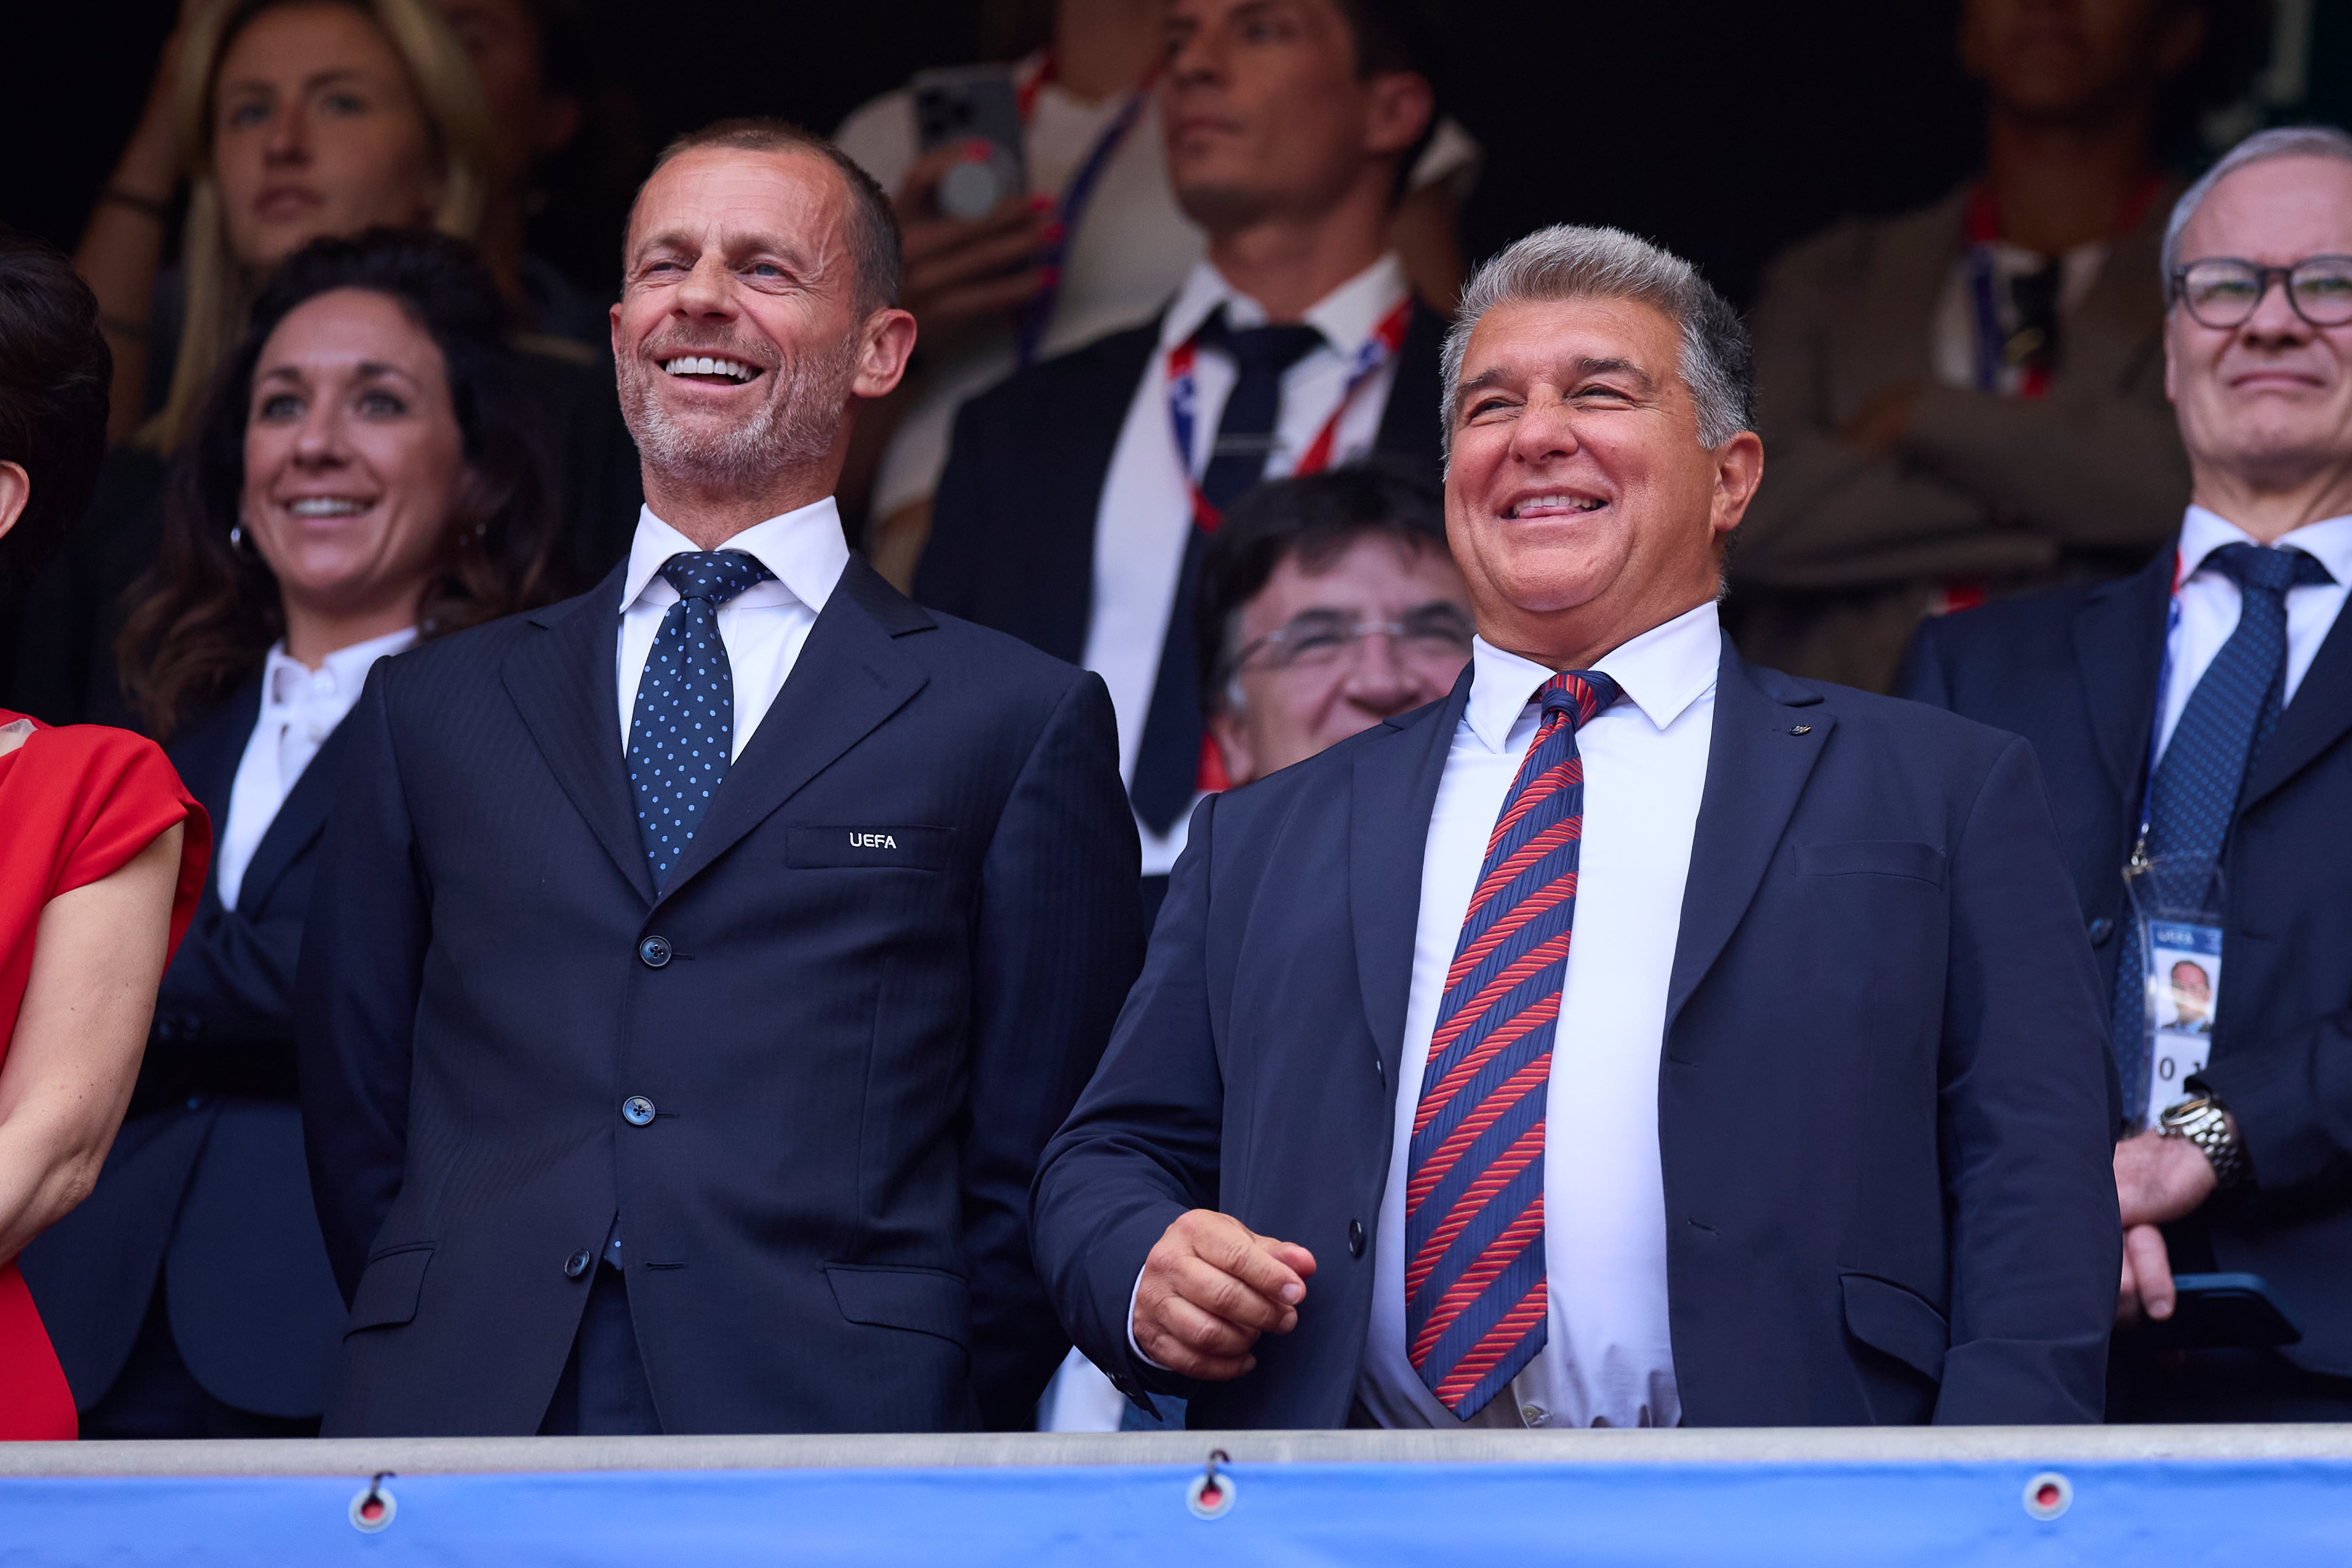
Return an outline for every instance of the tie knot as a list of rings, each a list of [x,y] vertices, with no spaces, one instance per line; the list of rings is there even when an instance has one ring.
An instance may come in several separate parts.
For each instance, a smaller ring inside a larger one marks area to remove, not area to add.
[[[1202,327],[1199,337],[1203,343],[1222,348],[1233,357],[1239,371],[1281,374],[1326,341],[1320,330],[1309,325],[1272,325],[1235,330],[1230,325],[1222,308]]]
[[[2237,582],[2242,590],[2283,594],[2290,587],[2320,584],[2334,582],[2332,575],[2317,559],[2299,549],[2262,547],[2235,542],[2216,549],[2208,559],[2210,564]]]
[[[659,569],[659,575],[677,591],[682,598],[701,598],[716,605],[727,603],[754,584],[775,576],[755,557],[742,551],[725,550],[709,552],[682,552],[670,556]]]
[[[1571,730],[1575,730],[1614,703],[1622,694],[1622,687],[1612,678],[1596,670],[1563,671],[1547,681],[1537,695],[1548,717],[1556,712],[1565,714]]]

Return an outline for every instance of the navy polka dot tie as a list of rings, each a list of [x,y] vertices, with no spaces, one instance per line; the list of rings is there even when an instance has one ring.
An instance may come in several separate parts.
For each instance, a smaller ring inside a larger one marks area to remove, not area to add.
[[[2333,577],[2317,559],[2295,548],[2263,548],[2235,542],[2212,551],[2205,563],[2240,584],[2242,599],[2238,626],[2217,652],[2186,702],[2152,780],[2147,854],[2152,858],[2183,857],[2212,862],[2221,859],[2249,766],[2282,715],[2287,651],[2287,594],[2294,587],[2327,584]],[[2127,1110],[2137,1122],[2147,1103],[2149,1055],[2145,1005],[2147,977],[2137,921],[2127,922],[2117,971],[2113,1018],[2116,1058]]]
[[[737,550],[673,554],[658,572],[682,596],[666,613],[641,679],[635,702],[627,762],[642,838],[657,889],[684,853],[730,763],[733,724],[731,668],[718,626],[718,607],[774,574],[751,554]]]

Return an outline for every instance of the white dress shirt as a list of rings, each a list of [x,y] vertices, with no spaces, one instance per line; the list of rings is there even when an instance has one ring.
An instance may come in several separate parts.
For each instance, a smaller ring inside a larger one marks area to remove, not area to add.
[[[778,580],[760,582],[718,608],[716,623],[730,662],[733,697],[733,733],[730,760],[739,757],[791,672],[807,636],[840,579],[850,556],[835,501],[831,497],[761,522],[727,540],[719,548],[744,552],[757,558]],[[638,686],[666,612],[681,597],[658,571],[673,554],[697,552],[700,548],[645,508],[635,531],[621,598],[621,624],[616,648],[619,740],[625,757]]]
[[[1122,778],[1132,781],[1192,522],[1189,477],[1203,472],[1236,373],[1226,353],[1203,346],[1196,358],[1193,451],[1178,458],[1168,400],[1167,358],[1223,306],[1235,330],[1266,324],[1268,315],[1205,261],[1196,266],[1163,319],[1158,347],[1137,387],[1108,468],[1097,511],[1091,616],[1083,664],[1102,677],[1111,695],[1118,724]],[[1338,405],[1358,353],[1410,290],[1402,266],[1388,255],[1311,307],[1302,318],[1327,340],[1286,373],[1267,478],[1288,476]],[[1335,436],[1332,466],[1362,457],[1376,439],[1394,375],[1393,355],[1349,400]],[[1187,818],[1180,816],[1168,837],[1158,837],[1141,824],[1143,875],[1167,874],[1183,848]]]
[[[2192,505],[2188,509],[2179,539],[2176,578],[2179,612],[2168,632],[2168,679],[2162,693],[2157,755],[2161,756],[2198,682],[2238,624],[2242,592],[2233,579],[2205,563],[2213,551],[2231,542],[2256,543],[2252,537],[2210,510]],[[2300,549],[2315,558],[2336,578],[2332,584],[2294,586],[2287,591],[2287,659],[2282,705],[2291,701],[2343,605],[2352,581],[2352,513],[2296,528],[2277,541],[2278,547]]]
[[[1544,1226],[1549,1300],[1548,1345],[1497,1399],[1517,1402],[1528,1426],[1667,1426],[1681,1416],[1670,1339],[1657,1087],[1670,975],[1680,932],[1685,886],[1706,773],[1721,643],[1717,608],[1710,601],[1617,647],[1594,667],[1618,680],[1625,696],[1578,731],[1586,784],[1576,908],[1548,1089]],[[1426,839],[1413,964],[1400,1063],[1391,1163],[1378,1222],[1372,1310],[1360,1395],[1376,1421],[1391,1427],[1458,1427],[1410,1363],[1405,1328],[1405,1194],[1412,1131],[1439,1003],[1492,829],[1541,719],[1532,697],[1555,672],[1480,639],[1474,644],[1474,684],[1448,753]]]
[[[413,626],[329,653],[316,671],[287,656],[282,640],[271,647],[266,657],[260,711],[233,781],[228,811],[220,830],[215,863],[220,901],[225,909],[235,909],[244,878],[259,844],[304,771],[361,696],[367,673],[378,659],[404,651],[417,640]]]

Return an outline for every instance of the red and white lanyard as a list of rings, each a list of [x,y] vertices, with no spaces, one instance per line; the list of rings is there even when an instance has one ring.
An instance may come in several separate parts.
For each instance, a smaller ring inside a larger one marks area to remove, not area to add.
[[[1294,478],[1320,472],[1331,465],[1339,425],[1360,393],[1400,350],[1409,324],[1412,298],[1409,292],[1380,322],[1357,353],[1335,407],[1290,472]],[[1180,464],[1187,474],[1193,523],[1203,531],[1214,534],[1223,521],[1221,511],[1207,500],[1193,471],[1193,440],[1197,414],[1197,352],[1199,331],[1171,352],[1167,366],[1168,399],[1171,426]]]

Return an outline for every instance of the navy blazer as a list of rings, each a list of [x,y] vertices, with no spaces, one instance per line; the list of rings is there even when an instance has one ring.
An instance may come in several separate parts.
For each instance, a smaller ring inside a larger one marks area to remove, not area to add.
[[[1748,666],[1725,641],[1708,763],[1672,973],[1658,1088],[1672,1352],[1686,1423],[1706,1426],[2096,1421],[2120,1252],[2097,989],[2030,749],[2013,738],[1909,704]],[[1038,1267],[1080,1347],[1126,1387],[1189,1394],[1195,1426],[1335,1427],[1347,1420],[1365,1352],[1428,823],[1472,673],[1446,700],[1392,719],[1297,766],[1199,805],[1140,978],[1097,1076],[1046,1154],[1033,1193]],[[1213,1207],[1314,1252],[1318,1265],[1293,1333],[1260,1340],[1254,1371],[1232,1382],[1193,1384],[1150,1368],[1129,1350],[1127,1311],[1137,1272],[1169,1223],[1192,1207]],[[1554,1107],[1554,1136],[1574,1136],[1567,1107]]]
[[[2177,1269],[2219,1268],[2263,1276],[2297,1320],[2305,1338],[2283,1353],[2310,1371],[2349,1377],[2352,1373],[2352,616],[2339,616],[2247,776],[2225,847],[2225,968],[2206,1071],[2189,1082],[2219,1096],[2237,1119],[2253,1179],[2169,1228]],[[2114,583],[2063,588],[1924,623],[1901,677],[1904,694],[2022,733],[2039,752],[2083,918],[2095,942],[2106,996],[2124,943],[2114,937],[2127,904],[2121,874],[2137,832],[2177,551],[2168,548],[2139,574]]]
[[[171,1333],[190,1373],[215,1397],[243,1410],[283,1417],[317,1417],[345,1310],[328,1264],[310,1190],[295,1089],[293,984],[320,835],[335,794],[345,731],[340,726],[320,747],[257,844],[232,910],[220,903],[215,859],[191,928],[165,973],[132,1106],[89,1197],[24,1251],[22,1264],[79,1407],[87,1410],[105,1395],[123,1370],[162,1272]],[[215,824],[226,824],[235,776],[258,717],[261,686],[256,679],[166,748],[171,762]]]
[[[1013,635],[1057,658],[1077,663],[1084,654],[1092,613],[1097,523],[1102,490],[1136,389],[1158,346],[1160,321],[1155,321],[1032,366],[963,405],[956,421],[950,457],[934,500],[930,533],[915,579],[914,596],[921,603]],[[1437,480],[1442,472],[1439,358],[1447,321],[1415,301],[1373,447]]]
[[[1112,710],[1100,680],[1002,637],[921,611],[853,558],[774,702],[715,794],[691,850],[656,893],[638,832],[615,711],[620,570],[586,596],[451,637],[377,668],[352,720],[351,784],[331,824],[299,984],[303,1109],[321,1222],[352,1313],[325,1424],[328,1434],[531,1433],[564,1367],[590,1285],[565,1267],[621,1223],[634,1331],[667,1431],[909,1431],[1023,1426],[1066,1346],[1029,1264],[1024,1199],[1036,1156],[1088,1077],[1140,958],[1136,837],[1118,777]],[[624,1121],[623,1101],[642,1095],[656,1108],[648,1125]]]

